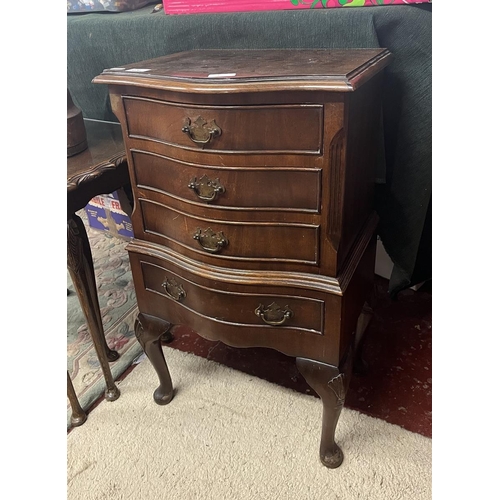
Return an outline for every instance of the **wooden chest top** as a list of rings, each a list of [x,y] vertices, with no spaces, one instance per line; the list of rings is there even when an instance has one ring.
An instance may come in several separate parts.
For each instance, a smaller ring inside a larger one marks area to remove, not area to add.
[[[252,85],[258,84],[258,90],[288,90],[299,86],[310,90],[343,91],[350,91],[354,90],[389,63],[392,57],[387,49],[377,48],[375,49],[293,49],[225,50],[197,50],[173,54],[149,60],[104,70],[102,74],[94,79],[94,83],[117,84],[166,89],[180,91],[184,90],[197,91],[192,87],[198,85],[201,92],[216,92],[223,87],[224,92],[253,90]]]

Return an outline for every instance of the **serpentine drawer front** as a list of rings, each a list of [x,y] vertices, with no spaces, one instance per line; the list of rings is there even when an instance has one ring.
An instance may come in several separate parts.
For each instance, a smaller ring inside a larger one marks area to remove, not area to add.
[[[185,324],[204,337],[238,347],[270,347],[297,358],[297,368],[322,399],[324,409],[320,448],[320,461],[329,468],[339,467],[344,456],[335,441],[335,430],[348,386],[359,317],[373,284],[377,218],[373,203],[383,71],[393,56],[385,49],[319,50],[203,50],[186,52],[106,70],[93,81],[109,85],[112,108],[122,126],[134,198],[133,223],[135,238],[128,246],[139,311],[135,333],[157,372],[160,384],[153,394],[157,404],[168,404],[174,396],[173,386],[159,339],[174,324]]]
[[[323,336],[325,295],[320,292],[313,293],[308,296],[287,293],[285,287],[276,287],[257,285],[242,288],[241,284],[230,284],[223,290],[218,286],[213,286],[209,280],[179,267],[167,259],[153,259],[143,256],[136,262],[137,254],[133,254],[134,266],[140,266],[144,289],[150,293],[160,296],[163,308],[175,307],[170,301],[176,302],[186,315],[188,312],[211,321],[213,331],[212,335],[216,336],[219,329],[226,325],[231,326],[228,330],[233,337],[240,335],[239,327],[250,327],[263,336],[272,336],[278,331],[291,337],[295,335],[306,339],[312,336]],[[279,329],[273,327],[283,326]]]
[[[300,104],[265,106],[191,106],[158,100],[124,96],[123,101],[129,137],[142,138],[167,144],[180,148],[197,150],[201,146],[212,152],[224,153],[239,152],[292,152],[312,154],[320,154],[322,145],[322,122],[323,110],[321,105]]]
[[[304,262],[302,263],[316,264],[318,260],[317,253],[319,231],[317,226],[302,224],[235,222],[193,216],[181,209],[174,209],[150,200],[139,198],[139,204],[143,217],[143,228],[146,233],[157,235],[167,244],[173,243],[203,255],[217,256],[222,259],[256,261]]]
[[[136,181],[139,188],[157,191],[166,195],[164,203],[168,204],[173,197],[191,204],[196,203],[225,209],[229,211],[241,211],[247,209],[274,211],[299,211],[307,213],[320,213],[320,203],[321,169],[265,166],[259,167],[248,167],[242,166],[224,167],[207,164],[195,164],[158,154],[133,149],[131,151]]]

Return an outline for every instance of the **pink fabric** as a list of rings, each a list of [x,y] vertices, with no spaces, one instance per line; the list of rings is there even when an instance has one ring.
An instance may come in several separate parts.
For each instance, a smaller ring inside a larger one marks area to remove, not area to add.
[[[204,0],[163,0],[164,10],[166,14],[185,14],[208,13],[235,12],[282,10],[322,8],[363,7],[383,5],[393,5],[427,3],[431,3],[432,0]]]

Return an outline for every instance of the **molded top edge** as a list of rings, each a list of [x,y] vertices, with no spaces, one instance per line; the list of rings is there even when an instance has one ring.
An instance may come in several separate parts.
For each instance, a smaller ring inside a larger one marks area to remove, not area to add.
[[[388,64],[392,58],[392,54],[386,49],[310,49],[198,50],[183,52],[113,68],[106,69],[92,81],[96,83],[139,86],[150,88],[162,88],[170,90],[200,92],[235,92],[249,90],[285,90],[300,89],[346,91],[353,90]]]

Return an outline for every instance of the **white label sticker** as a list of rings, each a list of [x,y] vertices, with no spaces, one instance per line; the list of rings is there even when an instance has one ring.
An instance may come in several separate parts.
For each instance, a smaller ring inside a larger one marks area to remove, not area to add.
[[[210,74],[209,73],[208,78],[227,78],[236,76],[236,73],[220,73],[218,74]]]

